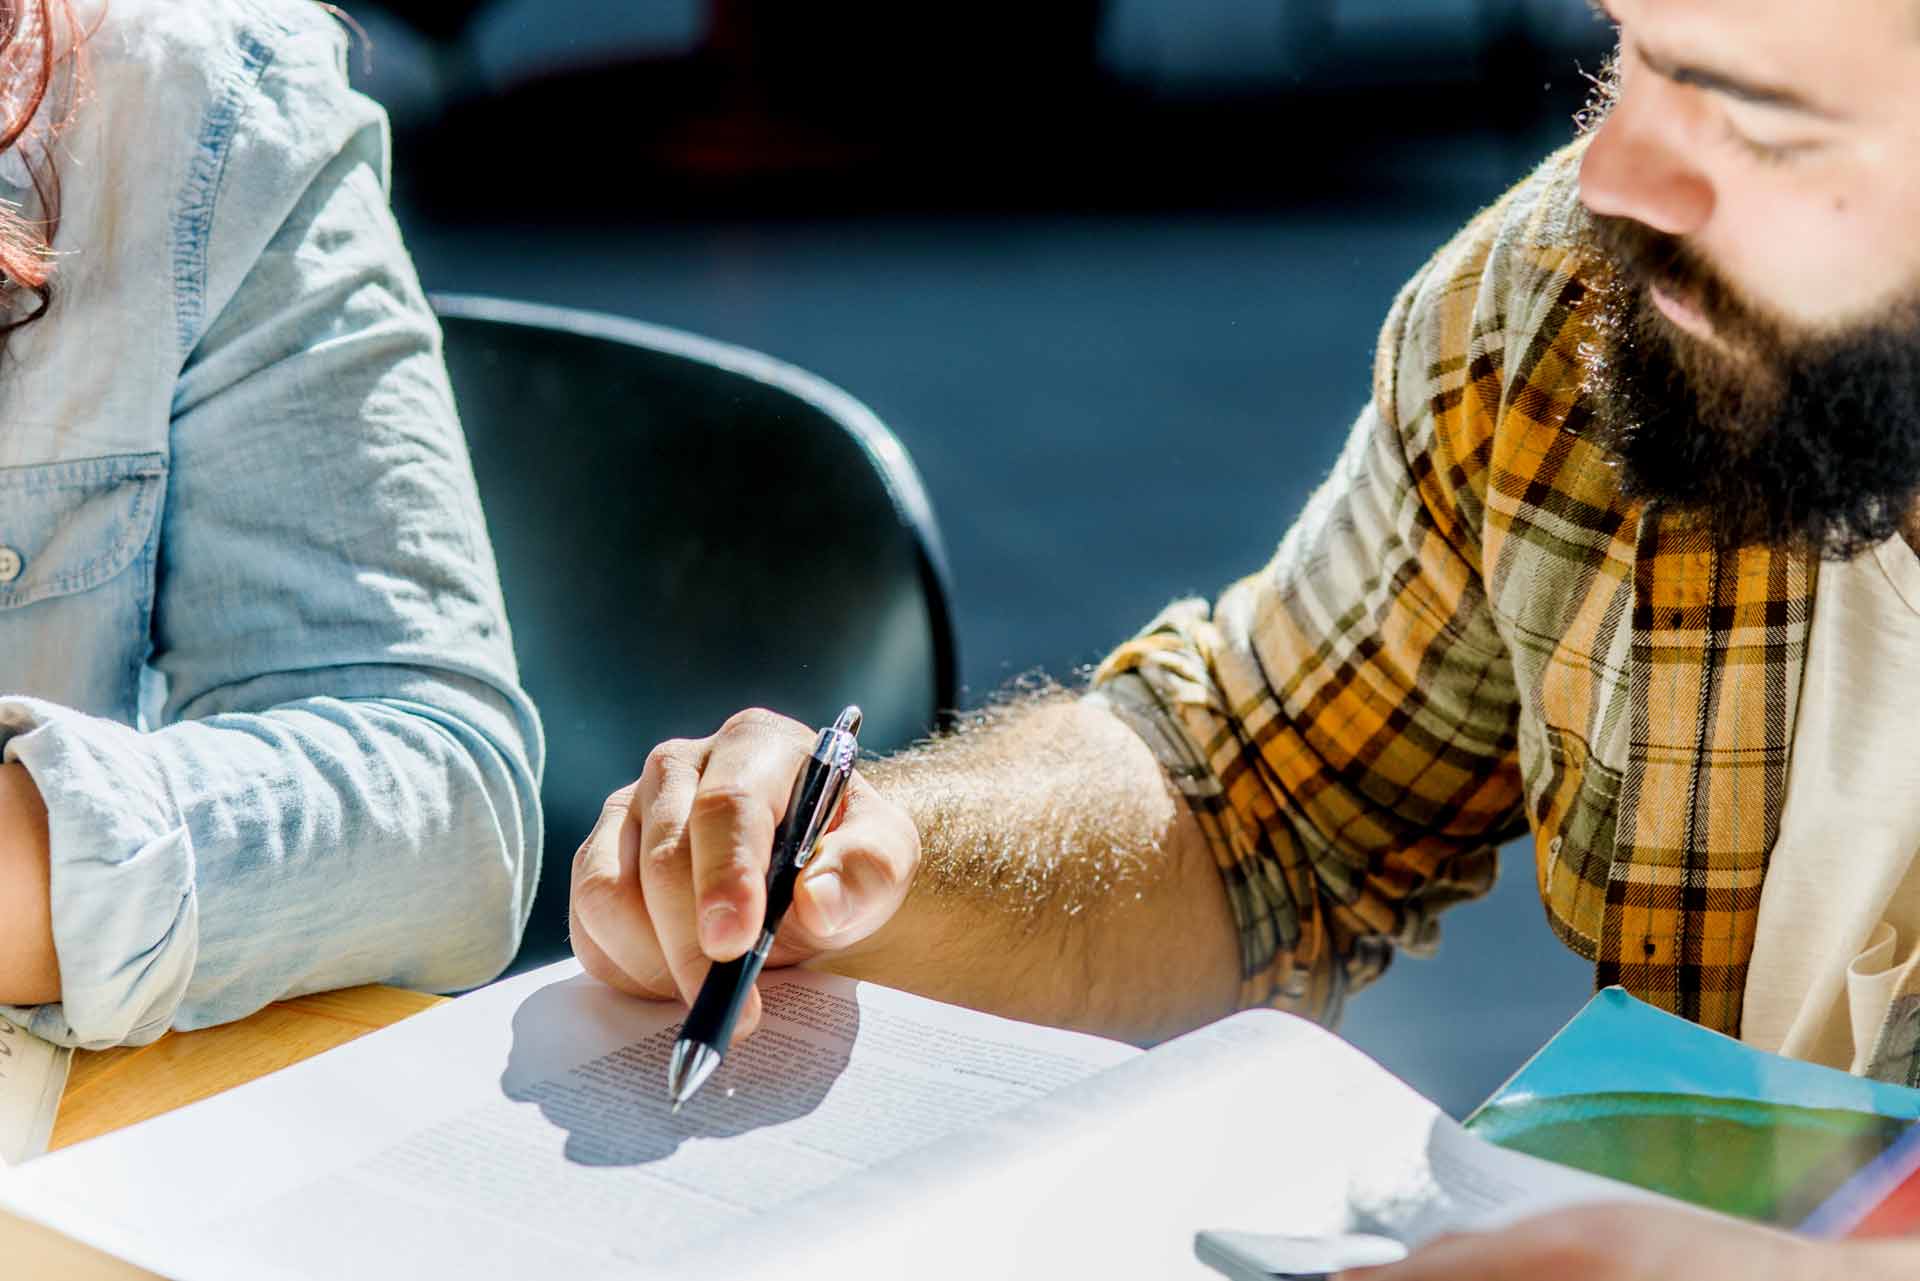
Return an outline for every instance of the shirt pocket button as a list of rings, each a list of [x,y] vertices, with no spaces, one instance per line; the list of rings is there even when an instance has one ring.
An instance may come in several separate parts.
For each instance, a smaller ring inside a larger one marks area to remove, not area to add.
[[[24,561],[20,554],[11,547],[0,545],[0,584],[12,583],[19,577],[24,566]]]

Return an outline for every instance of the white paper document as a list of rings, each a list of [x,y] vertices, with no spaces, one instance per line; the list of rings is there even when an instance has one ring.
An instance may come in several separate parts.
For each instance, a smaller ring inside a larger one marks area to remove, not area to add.
[[[849,980],[788,970],[762,979],[765,1021],[677,1117],[667,1108],[663,1077],[682,1009],[636,1002],[597,985],[570,962],[505,981],[250,1085],[0,1175],[0,1205],[180,1281],[334,1278],[592,1278],[1209,1276],[1191,1252],[1199,1228],[1311,1233],[1358,1228],[1410,1239],[1577,1201],[1639,1196],[1633,1190],[1478,1143],[1402,1083],[1330,1034],[1289,1016],[1252,1011],[1145,1053],[1103,1039],[1015,1023]]]
[[[55,1046],[26,1032],[10,1021],[0,1017],[0,1165],[14,1165],[45,1152],[69,1070],[72,1050]]]

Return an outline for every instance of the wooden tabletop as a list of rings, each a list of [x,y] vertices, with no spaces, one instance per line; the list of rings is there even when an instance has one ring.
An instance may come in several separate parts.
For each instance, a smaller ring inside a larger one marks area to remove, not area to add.
[[[76,1054],[49,1146],[50,1150],[95,1137],[205,1098],[338,1046],[447,999],[389,987],[365,987],[283,1001],[233,1024],[186,1033],[170,1033],[150,1045]],[[157,1281],[152,1274],[78,1244],[41,1227],[0,1213],[0,1253],[11,1276],[60,1278],[64,1281]]]

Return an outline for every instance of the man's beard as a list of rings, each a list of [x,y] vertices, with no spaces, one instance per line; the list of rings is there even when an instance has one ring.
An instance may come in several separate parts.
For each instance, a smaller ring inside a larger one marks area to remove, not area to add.
[[[1760,544],[1845,560],[1897,533],[1920,500],[1920,290],[1865,322],[1828,335],[1802,336],[1747,305],[1682,242],[1627,219],[1592,216],[1594,243],[1612,263],[1589,356],[1586,396],[1604,442],[1619,455],[1623,490],[1696,526],[1724,550]],[[1652,285],[1706,317],[1730,353],[1677,328],[1653,305],[1648,291]]]

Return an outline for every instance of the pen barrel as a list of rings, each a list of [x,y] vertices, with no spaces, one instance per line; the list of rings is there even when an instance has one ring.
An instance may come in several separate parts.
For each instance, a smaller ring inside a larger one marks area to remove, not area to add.
[[[820,834],[831,820],[846,776],[832,767],[839,744],[827,732],[798,774],[771,851],[766,884],[766,905],[760,944],[740,957],[714,964],[700,988],[679,1038],[707,1045],[723,1056],[727,1052],[735,1023],[771,947],[771,938],[790,908],[799,874],[810,859]]]
[[[775,838],[767,874],[764,930],[776,932],[790,907],[799,875],[811,858],[816,844],[833,816],[846,777],[831,768],[834,745],[825,732],[796,779]]]

